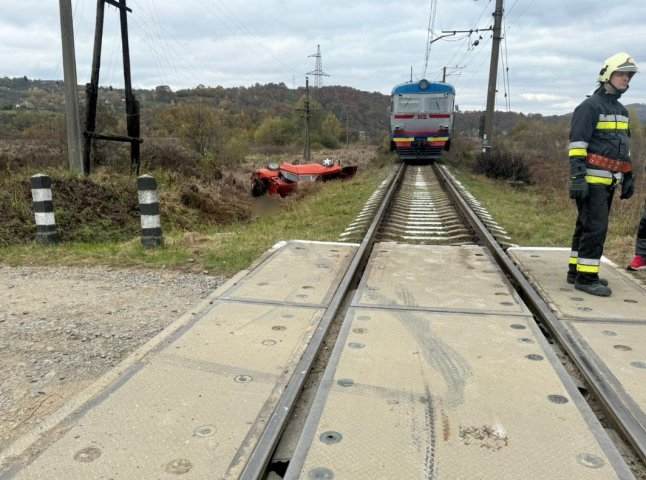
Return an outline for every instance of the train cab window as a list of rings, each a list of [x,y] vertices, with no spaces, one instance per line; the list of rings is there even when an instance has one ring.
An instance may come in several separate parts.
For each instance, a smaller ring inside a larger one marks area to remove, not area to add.
[[[435,96],[426,98],[425,111],[430,112],[450,112],[452,108],[452,102],[449,96]]]
[[[415,113],[420,112],[421,103],[421,99],[418,97],[412,97],[408,96],[400,95],[397,102],[396,108],[396,112],[401,113]]]

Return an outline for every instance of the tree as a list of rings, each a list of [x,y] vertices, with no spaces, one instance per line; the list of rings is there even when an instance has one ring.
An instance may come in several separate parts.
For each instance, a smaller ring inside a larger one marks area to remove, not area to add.
[[[178,103],[163,111],[158,115],[157,124],[160,131],[170,135],[175,135],[180,138],[185,145],[202,155],[210,151],[220,151],[226,136],[222,121],[216,110],[204,104],[198,104]]]
[[[336,116],[332,113],[328,113],[324,119],[321,126],[321,138],[324,145],[333,148],[337,148],[341,137],[341,126],[339,121]],[[329,145],[325,143],[329,143],[331,142],[335,145]]]
[[[155,87],[154,96],[154,100],[160,102],[166,103],[170,103],[175,100],[175,95],[172,91],[170,87],[166,85],[160,85]]]
[[[232,136],[226,143],[224,147],[223,152],[225,160],[229,163],[242,163],[249,152],[249,143],[244,137],[238,136]]]
[[[254,137],[255,142],[259,144],[281,146],[288,145],[293,142],[297,136],[297,132],[294,130],[293,125],[288,119],[269,117],[262,121],[262,122],[255,132]]]

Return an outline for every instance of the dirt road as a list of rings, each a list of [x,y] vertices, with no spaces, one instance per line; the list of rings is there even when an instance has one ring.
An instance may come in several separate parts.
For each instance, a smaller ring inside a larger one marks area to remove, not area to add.
[[[227,279],[222,277],[174,272],[113,269],[103,267],[81,268],[10,267],[0,264],[0,453],[21,436],[35,427],[50,414],[91,384],[136,349],[205,298]]]

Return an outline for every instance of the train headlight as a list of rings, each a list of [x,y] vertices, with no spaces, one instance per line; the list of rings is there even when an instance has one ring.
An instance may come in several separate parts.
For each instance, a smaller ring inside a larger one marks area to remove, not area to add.
[[[272,162],[267,165],[267,168],[270,170],[278,170],[279,168],[279,167],[278,163],[276,163]]]
[[[419,85],[418,83],[420,89],[423,90],[424,90],[428,89],[429,85],[429,83],[426,79],[422,79],[421,81],[420,79]]]
[[[325,167],[331,167],[334,165],[334,161],[329,157],[327,157],[322,160],[322,165]]]

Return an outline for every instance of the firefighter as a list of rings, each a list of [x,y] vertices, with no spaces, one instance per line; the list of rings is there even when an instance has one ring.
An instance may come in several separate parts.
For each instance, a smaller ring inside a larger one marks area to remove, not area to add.
[[[628,270],[637,271],[646,270],[646,204],[639,224],[636,241],[635,250],[635,256],[631,262],[627,267]]]
[[[569,153],[571,180],[569,191],[570,198],[575,200],[578,212],[570,253],[567,282],[573,284],[576,289],[592,295],[607,297],[612,293],[607,281],[599,277],[600,263],[607,232],[609,212],[615,190],[621,188],[620,199],[628,199],[634,194],[634,182],[628,141],[629,137],[629,117],[626,109],[618,100],[627,89],[632,76],[638,72],[638,67],[628,53],[620,52],[607,59],[603,64],[598,77],[599,87],[575,109],[571,121]]]

